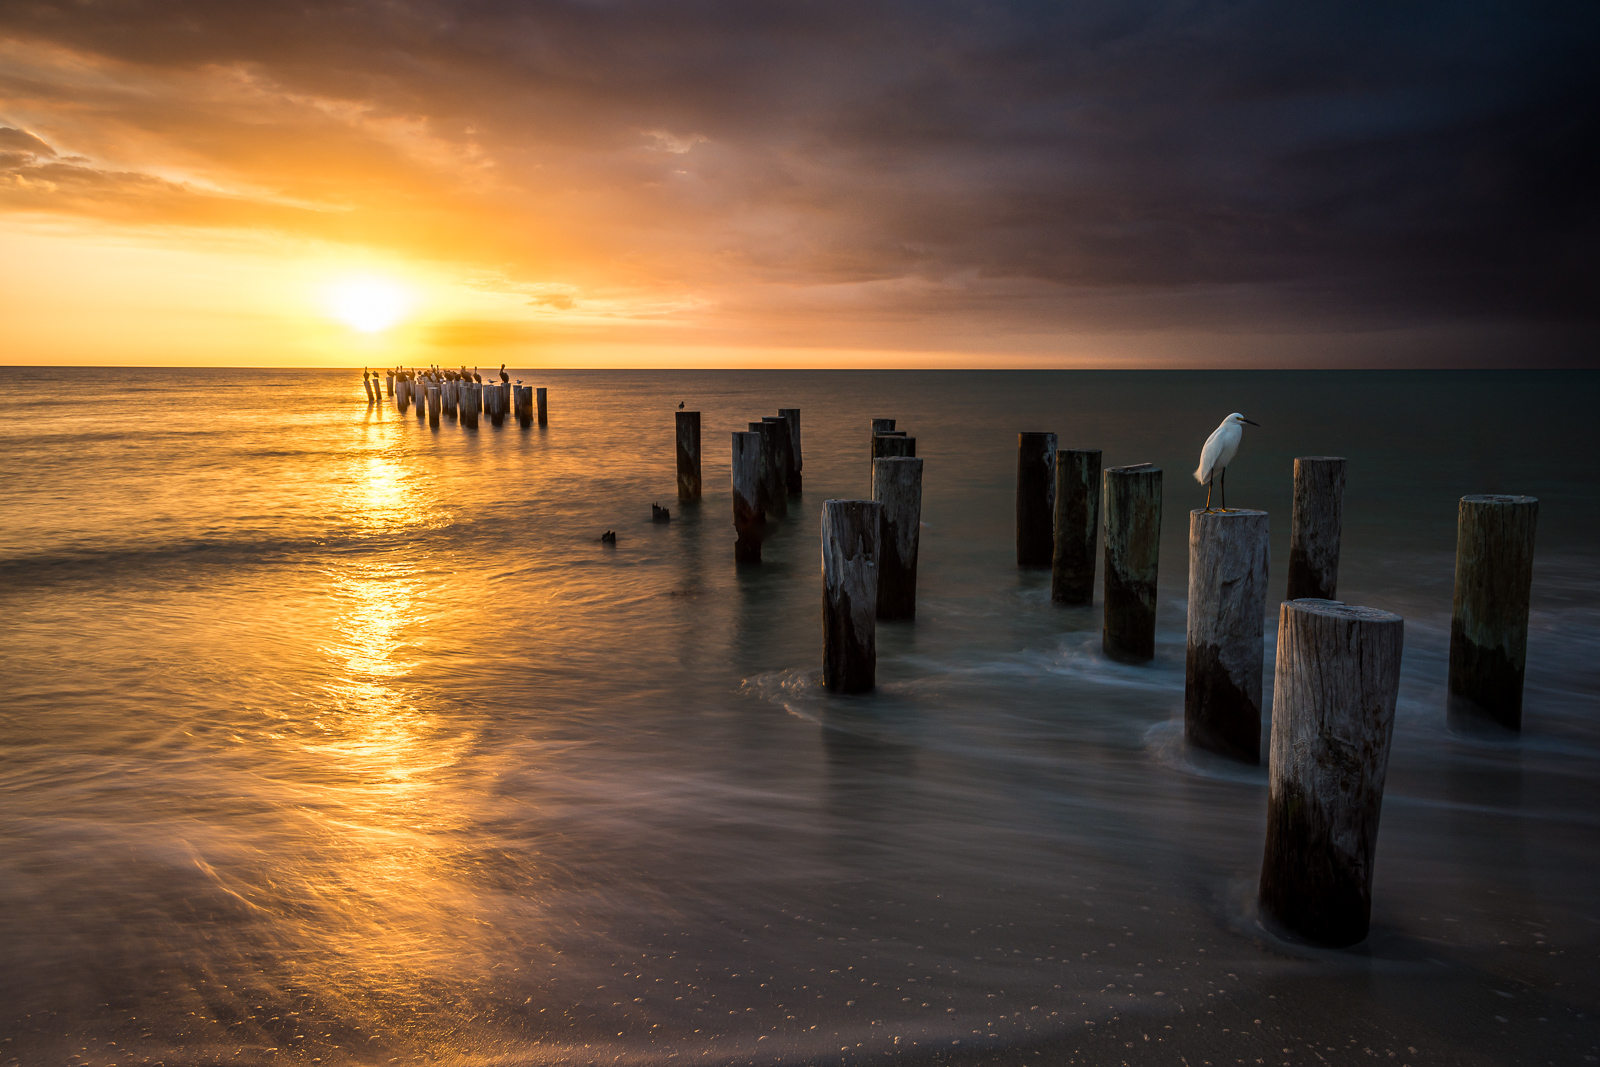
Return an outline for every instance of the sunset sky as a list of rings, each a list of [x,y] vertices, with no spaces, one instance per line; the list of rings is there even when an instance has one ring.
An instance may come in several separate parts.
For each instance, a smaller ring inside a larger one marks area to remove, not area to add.
[[[968,2],[438,2],[359,0],[328,4],[11,0],[0,4],[0,362],[15,364],[674,366],[1600,366],[1600,4],[1575,2]]]

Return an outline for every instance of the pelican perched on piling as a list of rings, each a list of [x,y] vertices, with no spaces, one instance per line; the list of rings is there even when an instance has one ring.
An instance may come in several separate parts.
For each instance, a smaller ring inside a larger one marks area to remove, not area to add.
[[[1196,481],[1207,486],[1207,498],[1205,511],[1211,512],[1211,492],[1213,479],[1220,473],[1222,482],[1218,510],[1225,511],[1225,469],[1236,455],[1242,439],[1242,425],[1260,426],[1237,412],[1229,415],[1207,439],[1202,450],[1199,465],[1194,474]]]
[[[510,381],[509,376],[505,370],[505,364],[502,364],[499,373],[500,380],[504,384]]]

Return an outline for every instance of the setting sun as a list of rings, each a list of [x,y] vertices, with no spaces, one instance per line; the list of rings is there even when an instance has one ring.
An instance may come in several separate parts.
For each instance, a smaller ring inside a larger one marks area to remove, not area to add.
[[[342,280],[331,287],[328,294],[328,305],[334,317],[359,331],[371,333],[387,329],[403,319],[410,309],[410,295],[405,288],[389,280],[371,276],[360,276]]]

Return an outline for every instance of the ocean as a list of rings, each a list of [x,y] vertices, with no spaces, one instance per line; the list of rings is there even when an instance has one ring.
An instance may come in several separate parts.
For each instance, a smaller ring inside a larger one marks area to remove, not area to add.
[[[358,370],[207,370],[0,368],[0,594],[5,652],[0,665],[0,1064],[1191,1064],[1580,1064],[1600,1061],[1600,377],[1588,372],[511,372],[550,391],[549,427],[440,425],[365,403]],[[1284,594],[1293,456],[1349,457],[1339,597],[1405,617],[1404,672],[1376,857],[1372,936],[1352,950],[1317,949],[1278,939],[1254,912],[1266,817],[1266,770],[1186,751],[1182,741],[1187,512],[1205,501],[1191,475],[1204,437],[1232,410],[1256,420],[1229,472],[1228,503],[1270,512],[1273,560],[1264,653],[1270,690],[1277,601]],[[1110,662],[1100,652],[1100,609],[1052,605],[1048,572],[1014,565],[1015,435],[1027,429],[1165,470],[1157,657],[1146,666]],[[877,691],[836,696],[821,687],[819,516],[824,499],[870,495],[869,423],[895,417],[926,459],[917,620],[879,625]],[[1457,500],[1482,491],[1534,494],[1540,505],[1523,733],[1463,729],[1444,714]],[[782,407],[802,408],[804,492],[769,532],[761,565],[734,565],[728,434]],[[705,499],[676,501],[672,411],[703,412]]]

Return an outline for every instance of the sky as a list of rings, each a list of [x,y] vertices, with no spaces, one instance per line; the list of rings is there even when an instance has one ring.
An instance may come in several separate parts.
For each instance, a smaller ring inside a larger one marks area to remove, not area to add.
[[[968,2],[635,0],[346,0],[338,3],[190,0],[0,0],[0,363],[120,365],[477,365],[619,367],[1600,367],[1600,3],[1466,0]]]

